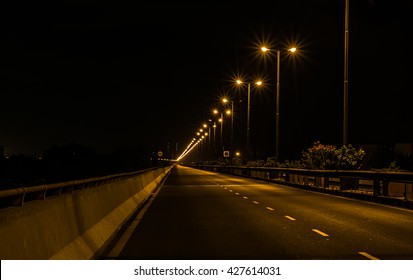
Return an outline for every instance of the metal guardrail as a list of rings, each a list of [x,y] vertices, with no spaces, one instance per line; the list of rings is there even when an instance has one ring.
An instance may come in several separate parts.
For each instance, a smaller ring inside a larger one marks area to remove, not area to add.
[[[302,169],[287,168],[267,167],[250,167],[230,166],[208,165],[199,165],[196,167],[200,168],[207,167],[222,170],[228,169],[237,170],[242,170],[247,173],[251,171],[263,171],[270,172],[270,174],[277,174],[277,173],[302,175],[320,177],[335,177],[333,178],[347,177],[364,179],[379,180],[387,180],[405,182],[413,182],[413,172],[396,172],[374,171],[350,170],[324,170]]]
[[[82,190],[86,188],[96,187],[103,184],[116,182],[122,180],[154,170],[159,169],[159,167],[156,167],[128,173],[123,173],[99,177],[86,179],[69,181],[65,182],[41,185],[37,186],[12,188],[12,189],[0,190],[0,208],[12,206],[23,206],[25,202],[36,200],[44,200],[49,197],[72,193],[75,191]]]
[[[370,187],[372,196],[390,197],[390,191],[395,182],[404,184],[404,191],[400,198],[410,202],[413,201],[413,172],[398,172],[376,171],[350,170],[323,170],[301,169],[287,168],[265,167],[249,167],[231,166],[209,165],[198,165],[193,167],[206,170],[252,178],[276,181],[292,185],[300,186],[313,186],[327,189],[333,187],[337,191],[342,191],[357,190],[361,186],[366,187]],[[368,180],[370,184],[364,184]]]

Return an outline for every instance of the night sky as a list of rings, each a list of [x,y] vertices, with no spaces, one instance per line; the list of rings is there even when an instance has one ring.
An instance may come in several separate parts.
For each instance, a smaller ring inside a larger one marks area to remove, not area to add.
[[[284,158],[291,158],[315,141],[338,145],[342,145],[344,52],[344,0],[301,0],[275,1],[247,1],[240,3],[165,3],[154,1],[143,4],[139,1],[120,2],[58,1],[19,3],[2,7],[0,72],[1,76],[0,144],[5,146],[6,154],[39,153],[52,146],[73,143],[94,147],[103,153],[125,147],[142,147],[149,151],[166,150],[169,142],[173,151],[177,145],[181,152],[194,136],[201,123],[211,118],[211,108],[218,106],[220,95],[229,95],[235,103],[235,148],[242,148],[245,142],[246,90],[234,87],[234,77],[241,76],[252,79],[262,77],[266,86],[251,91],[251,140],[258,157],[273,156],[275,139],[275,57],[258,56],[260,43],[283,50],[281,56],[280,147]],[[413,1],[350,0],[349,53],[349,142],[355,145],[372,144],[413,143],[413,122],[412,45],[411,41]],[[300,50],[290,58],[284,50],[293,43]]]

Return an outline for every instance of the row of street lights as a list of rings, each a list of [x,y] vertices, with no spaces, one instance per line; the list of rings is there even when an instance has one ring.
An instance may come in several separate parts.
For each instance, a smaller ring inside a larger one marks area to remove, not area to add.
[[[262,47],[261,50],[264,53],[268,53],[275,50],[277,56],[276,61],[276,138],[275,142],[276,148],[275,147],[276,159],[278,162],[279,158],[279,128],[280,88],[280,69],[281,49],[273,50],[266,47]],[[246,141],[245,158],[248,160],[250,156],[250,118],[251,104],[250,100],[251,88],[251,84],[254,84],[258,86],[262,85],[262,81],[249,82],[245,82],[241,80],[237,80],[236,83],[239,85],[246,83],[248,91],[247,92],[247,130]],[[222,103],[226,104],[231,103],[231,109],[225,110],[225,114],[231,116],[230,150],[233,154],[233,143],[234,131],[233,133],[234,125],[234,102],[226,98],[222,99]],[[217,120],[220,124],[220,145],[223,149],[223,140],[224,112],[213,109],[213,115],[216,116],[220,113],[220,118]],[[214,133],[214,152],[216,155],[216,122],[213,123]],[[200,135],[201,131],[196,134],[201,137],[198,141],[193,141],[194,144],[197,145],[202,142],[206,135]],[[209,134],[207,133],[205,134],[209,135],[209,146],[211,142],[210,137],[211,132],[210,128],[207,124],[203,124],[203,128],[209,128]],[[294,47],[287,50],[290,52],[293,53],[298,50]]]
[[[275,142],[276,148],[276,160],[279,161],[279,133],[280,127],[279,123],[280,93],[280,72],[281,50],[279,49],[275,50],[277,55],[276,62],[276,138]],[[248,160],[250,153],[250,116],[251,106],[250,100],[251,86],[251,82],[248,82],[247,101],[247,127],[246,156]],[[270,52],[272,50],[264,46],[265,47],[261,47],[261,51],[264,53]],[[293,47],[288,49],[289,52],[294,53],[297,51],[297,48]],[[262,81],[257,81],[253,83],[258,86],[262,85]],[[240,85],[244,83],[243,81],[237,79],[236,83]]]
[[[344,47],[344,91],[343,114],[343,145],[348,145],[348,56],[349,28],[348,30],[349,22],[349,0],[345,0],[345,14]],[[278,162],[279,158],[280,116],[280,70],[281,50],[277,48],[276,53],[276,126],[275,155]],[[251,83],[248,83],[248,97],[247,120],[247,139],[246,156],[248,160],[250,147],[249,148],[250,130],[250,87]],[[192,150],[194,145],[196,146],[202,139],[201,137],[198,141],[194,138],[191,143],[185,151],[179,158],[180,159],[187,155],[190,150]],[[233,101],[227,100],[223,102],[231,102],[231,152],[233,149],[233,108]],[[220,123],[221,121],[221,148],[222,146],[223,114],[221,113]],[[272,50],[262,46],[261,51],[265,53]],[[287,50],[290,52],[293,53],[298,50],[294,47]],[[214,151],[215,149],[215,132],[216,124],[214,121]],[[242,81],[238,80],[237,83],[242,85]],[[256,83],[258,86],[262,82]]]

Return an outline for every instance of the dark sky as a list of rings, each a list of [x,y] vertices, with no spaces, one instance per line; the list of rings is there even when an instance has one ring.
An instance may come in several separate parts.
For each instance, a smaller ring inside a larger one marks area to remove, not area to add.
[[[342,143],[344,34],[344,0],[301,0],[275,1],[247,1],[240,3],[165,3],[154,1],[143,4],[139,1],[102,1],[32,1],[26,4],[10,4],[2,8],[0,69],[1,77],[0,145],[4,145],[7,153],[39,153],[53,145],[75,143],[95,147],[101,151],[109,151],[124,147],[141,146],[148,150],[165,150],[168,143],[173,147],[185,148],[202,122],[211,118],[210,113],[222,94],[227,94],[235,100],[235,145],[241,148],[245,143],[246,89],[233,88],[233,76],[263,77],[267,86],[251,92],[251,139],[259,157],[273,156],[275,139],[275,57],[265,59],[258,56],[258,46],[262,42],[283,50],[293,42],[300,49],[291,60],[284,51],[281,58],[280,148],[287,158],[316,140],[337,145]],[[413,142],[413,106],[411,22],[412,1],[395,1],[355,0],[350,2],[349,91],[349,142],[355,144]]]

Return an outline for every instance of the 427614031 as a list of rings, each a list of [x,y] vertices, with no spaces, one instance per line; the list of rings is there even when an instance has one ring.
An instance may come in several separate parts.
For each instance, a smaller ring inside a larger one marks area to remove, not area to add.
[[[252,267],[234,266],[236,267],[232,267],[228,268],[227,273],[228,274],[236,276],[239,275],[281,275],[279,267]]]

